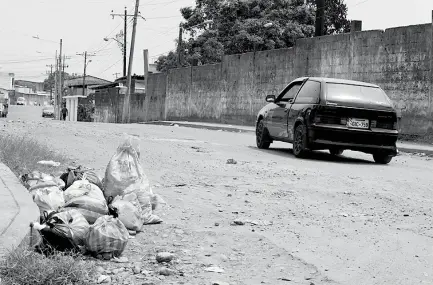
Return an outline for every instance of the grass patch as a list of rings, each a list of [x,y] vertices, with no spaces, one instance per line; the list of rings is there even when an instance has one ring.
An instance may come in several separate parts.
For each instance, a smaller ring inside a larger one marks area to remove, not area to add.
[[[58,173],[66,169],[65,164],[70,161],[64,156],[56,153],[47,146],[32,138],[25,136],[5,134],[0,134],[0,161],[6,165],[18,176],[35,171],[40,171],[49,174],[54,173]],[[37,162],[43,160],[51,160],[62,163],[59,167],[51,167],[38,164]]]
[[[78,285],[91,284],[95,284],[95,263],[83,260],[83,256],[63,253],[57,253],[49,258],[45,256],[29,250],[25,248],[16,248],[8,255],[4,261],[0,262],[0,283],[6,285],[12,284],[27,285],[65,285],[74,284]]]

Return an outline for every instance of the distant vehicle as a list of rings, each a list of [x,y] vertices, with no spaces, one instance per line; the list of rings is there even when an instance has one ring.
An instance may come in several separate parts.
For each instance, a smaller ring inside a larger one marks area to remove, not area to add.
[[[311,150],[319,150],[328,149],[332,155],[341,155],[347,149],[372,154],[376,163],[388,164],[397,153],[396,143],[398,135],[397,113],[391,101],[382,89],[376,85],[362,82],[345,80],[341,79],[305,77],[294,80],[277,96],[273,95],[266,96],[266,100],[269,104],[262,108],[257,116],[256,129],[256,139],[257,147],[261,149],[267,149],[273,141],[280,141],[293,143],[293,152],[296,157],[301,157]]]
[[[50,105],[48,106],[44,106],[42,109],[42,117],[53,117],[54,119],[54,106],[50,106]]]
[[[8,99],[0,97],[0,117],[7,117],[8,113]]]
[[[24,97],[18,97],[17,101],[17,105],[26,105],[26,101]]]

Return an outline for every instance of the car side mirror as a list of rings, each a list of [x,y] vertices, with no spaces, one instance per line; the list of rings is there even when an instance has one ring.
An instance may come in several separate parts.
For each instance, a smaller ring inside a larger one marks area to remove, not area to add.
[[[265,101],[271,103],[275,102],[276,98],[275,95],[267,95],[265,100],[267,100]]]

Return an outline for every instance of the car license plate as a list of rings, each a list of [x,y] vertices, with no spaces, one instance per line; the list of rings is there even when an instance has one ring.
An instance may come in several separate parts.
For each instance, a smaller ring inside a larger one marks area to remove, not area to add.
[[[369,120],[367,119],[363,119],[349,118],[347,122],[347,127],[351,128],[368,129],[369,127]]]

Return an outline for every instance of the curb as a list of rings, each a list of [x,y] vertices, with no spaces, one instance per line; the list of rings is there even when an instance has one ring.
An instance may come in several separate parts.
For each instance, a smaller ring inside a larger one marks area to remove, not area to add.
[[[398,147],[398,150],[401,152],[415,154],[425,154],[425,156],[433,157],[433,150],[419,149],[403,147]]]
[[[12,216],[12,218],[3,222],[8,223],[4,229],[0,233],[0,258],[2,258],[12,249],[19,246],[29,233],[30,228],[29,227],[30,222],[36,221],[39,217],[40,214],[37,206],[33,201],[31,196],[25,187],[20,182],[13,172],[8,167],[1,163],[0,164],[0,196],[10,196],[14,202],[15,205],[9,205],[15,208],[15,212]]]
[[[199,129],[203,129],[219,131],[220,130],[229,132],[242,133],[255,133],[255,131],[251,130],[241,129],[233,127],[213,126],[194,124],[192,124],[180,122],[176,122],[158,121],[154,121],[150,122],[140,122],[139,124],[157,125],[166,126],[174,126],[176,125],[184,127],[194,128]]]
[[[202,125],[198,124],[194,124],[186,122],[181,122],[173,121],[175,122],[165,121],[153,121],[149,122],[140,122],[139,124],[157,125],[166,126],[173,126],[177,125],[179,126],[199,129],[203,129],[219,131],[221,130],[223,131],[239,133],[255,133],[255,131],[253,130],[240,129],[235,127],[215,126]],[[423,153],[427,156],[433,156],[433,150],[423,149],[419,149],[408,147],[397,147],[400,152],[418,154]]]

